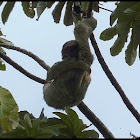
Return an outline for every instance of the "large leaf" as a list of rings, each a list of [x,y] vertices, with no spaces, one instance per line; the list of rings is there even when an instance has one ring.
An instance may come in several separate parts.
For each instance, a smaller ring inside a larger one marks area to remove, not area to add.
[[[72,124],[68,116],[68,115],[65,114],[60,112],[52,112],[56,115],[59,116],[64,123],[65,124],[69,127],[70,131],[71,130],[73,129]]]
[[[31,18],[34,18],[35,14],[35,13],[34,9],[30,7],[30,2],[21,1],[23,2],[21,3],[23,8],[23,10],[26,15],[27,16]]]
[[[136,58],[136,49],[137,48],[133,47],[133,45],[131,41],[127,47],[126,51],[125,52],[125,59],[127,64],[131,66],[134,62]]]
[[[43,12],[46,8],[47,6],[47,2],[41,1],[39,1],[37,5],[37,16],[38,16],[37,20],[39,20],[40,17]]]
[[[131,40],[128,46],[127,47],[126,51],[125,52],[125,58],[126,62],[128,65],[132,65],[134,62],[136,58],[137,52],[137,48],[140,43],[140,20],[137,21],[137,19],[133,24]]]
[[[126,41],[123,41],[118,37],[113,45],[110,49],[110,52],[112,56],[115,56],[119,54],[122,50],[124,46],[125,42]]]
[[[116,28],[116,26],[113,27],[109,28],[108,28],[103,31],[100,35],[100,39],[105,41],[108,40],[112,39],[117,33]]]
[[[58,4],[57,4],[52,12],[52,17],[53,15],[54,22],[59,23],[61,15],[62,10],[64,6],[65,2],[58,2]]]
[[[73,126],[74,132],[76,132],[78,127],[79,119],[79,118],[75,111],[69,108],[66,108],[65,110],[68,115],[69,119],[70,119]]]
[[[73,1],[72,3],[72,1],[68,1],[66,7],[64,18],[63,23],[64,21],[64,25],[69,26],[73,24],[72,10]]]
[[[51,7],[55,2],[54,1],[52,2],[39,1],[37,5],[37,14],[38,18],[37,19],[38,21],[41,15],[44,11],[46,8],[51,8]]]
[[[139,46],[140,42],[140,28],[140,2],[120,2],[117,6],[117,7],[113,12],[110,17],[110,23],[111,27],[112,25],[115,21],[117,18],[117,22],[115,26],[113,26],[117,28],[114,30],[111,28],[105,30],[101,33],[100,38],[100,39],[105,40],[109,40],[113,38],[113,36],[118,34],[118,37],[114,44],[110,49],[111,55],[113,55],[114,56],[119,54],[124,46],[128,39],[128,35],[130,35],[131,36],[129,44],[125,52],[125,58],[126,62],[128,65],[132,65],[134,62],[136,58],[137,52],[137,47]],[[132,27],[132,34],[128,34],[131,30]]]
[[[15,4],[15,0],[14,2],[7,2],[4,7],[1,15],[3,24],[5,24],[6,23],[11,12],[12,11]]]
[[[89,4],[89,2],[81,2],[82,9],[84,12],[85,14],[87,12]]]
[[[112,26],[115,21],[118,17],[122,15],[123,11],[124,11],[128,8],[137,3],[138,2],[120,2],[117,6],[117,7],[112,13],[110,17],[110,25]]]
[[[12,95],[11,94],[7,89],[0,87],[0,125],[1,125],[3,130],[7,131],[11,131],[13,129],[17,127],[19,121],[18,108],[18,107]]]
[[[127,42],[128,34],[129,33],[132,22],[133,19],[131,19],[135,17],[127,15],[125,15],[125,14],[121,16],[118,20],[118,22],[116,26],[117,27],[117,31],[118,35],[121,39],[123,41]]]

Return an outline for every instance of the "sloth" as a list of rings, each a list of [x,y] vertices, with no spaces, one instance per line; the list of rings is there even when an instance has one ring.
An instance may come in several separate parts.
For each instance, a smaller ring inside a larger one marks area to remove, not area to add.
[[[87,26],[87,20],[84,24],[84,21],[75,26],[74,32],[76,40],[71,40],[67,42],[63,45],[61,53],[62,53],[62,61],[55,63],[49,70],[48,69],[46,82],[43,87],[44,100],[46,101],[47,105],[55,108],[56,109],[65,109],[65,107],[72,107],[78,105],[84,98],[87,90],[90,83],[91,79],[90,75],[91,71],[90,67],[93,62],[93,55],[91,54],[88,42],[88,38],[92,32],[93,28],[88,24]],[[81,32],[83,33],[83,36],[81,36]],[[82,31],[86,30],[85,32]],[[79,31],[80,28],[81,31]]]

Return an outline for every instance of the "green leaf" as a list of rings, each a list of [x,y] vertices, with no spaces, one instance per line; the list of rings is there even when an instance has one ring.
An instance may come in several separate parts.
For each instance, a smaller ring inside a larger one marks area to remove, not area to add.
[[[11,12],[12,11],[15,4],[15,2],[7,2],[4,7],[1,15],[3,24],[5,24],[6,23]]]
[[[117,33],[116,28],[116,26],[113,27],[109,28],[108,28],[103,31],[100,35],[100,39],[105,41],[108,40],[112,39]]]
[[[32,119],[32,128],[30,130],[30,136],[35,137],[41,134],[39,133],[38,132],[40,128],[40,125],[43,121],[38,118],[39,119]]]
[[[140,44],[140,16],[139,19],[137,18],[138,19],[134,21],[132,27],[132,31],[131,40],[133,43],[134,48],[135,47],[139,46],[137,45]]]
[[[40,17],[43,12],[46,8],[47,6],[47,2],[41,1],[39,1],[37,5],[37,16],[38,16],[37,20],[39,20]]]
[[[137,55],[136,50],[138,48],[134,48],[132,43],[131,41],[127,47],[126,51],[125,52],[125,57],[126,63],[130,66],[133,64],[136,58],[136,53]]]
[[[12,95],[7,89],[0,87],[0,123],[2,127],[3,130],[6,131],[10,131],[15,128],[16,128],[19,122],[18,107]]]
[[[88,9],[89,3],[90,2],[81,2],[82,10],[86,13]]]
[[[32,126],[31,120],[28,113],[24,115],[24,121],[26,124],[26,125],[29,129],[33,127]]]
[[[66,114],[59,112],[52,112],[56,115],[59,116],[64,123],[70,128],[72,128],[72,126],[71,122],[69,118]]]
[[[78,127],[79,122],[79,118],[75,111],[69,108],[66,108],[65,110],[68,115],[69,119],[70,119],[72,124],[74,128],[74,132],[76,132]]]
[[[119,36],[121,40],[127,42],[128,34],[130,32],[130,28],[134,17],[133,15],[132,17],[128,15],[125,15],[121,17],[118,19],[118,24],[116,25],[117,29],[118,36]]]
[[[44,123],[43,127],[41,124],[40,126],[41,128],[37,130],[36,128],[36,131],[34,133],[36,132],[36,135],[33,136],[43,138],[46,134],[50,134],[47,136],[48,138],[54,136],[58,136],[60,133],[59,129],[66,128],[67,126],[63,124],[58,124],[48,125],[45,121],[45,123],[42,122],[43,125]],[[35,119],[34,121],[36,121]],[[46,124],[46,127],[45,125]],[[34,125],[33,126],[34,128]]]
[[[20,111],[19,114],[20,119],[24,120],[25,113],[26,114],[28,114],[31,119],[32,119],[36,118],[32,115],[32,113],[27,112],[29,111]]]
[[[112,56],[115,56],[119,54],[122,50],[124,46],[125,42],[126,41],[123,41],[118,37],[111,48],[110,47],[110,52]]]
[[[72,1],[68,1],[66,7],[64,18],[63,23],[64,21],[64,25],[69,26],[73,24],[72,10],[73,1],[72,3]]]
[[[0,43],[2,43],[8,45],[15,45],[10,41],[1,37],[0,38]]]
[[[27,16],[31,18],[34,18],[35,14],[35,13],[34,9],[30,7],[30,2],[26,2],[22,1],[21,3],[23,8],[23,10],[26,15]]]
[[[133,24],[132,28],[133,26],[132,31],[131,40],[128,46],[127,47],[127,48],[125,52],[125,58],[126,62],[128,65],[132,65],[134,62],[136,58],[137,52],[137,48],[140,43],[140,20],[136,20]]]
[[[117,7],[112,13],[110,16],[110,25],[112,26],[114,22],[115,22],[118,17],[122,16],[123,11],[124,11],[128,8],[137,3],[138,2],[120,2],[117,6]]]
[[[135,3],[129,7],[125,10],[124,9],[124,13],[128,13],[128,14],[136,12],[139,12],[140,10],[139,6],[140,8],[140,2],[136,2],[138,3]]]
[[[68,135],[69,135],[69,137],[73,136],[74,132],[73,134],[73,126],[70,119],[69,119],[68,115],[65,114],[60,112],[52,112],[56,115],[59,116],[66,126],[68,126],[68,132],[67,129],[65,133]]]
[[[65,2],[59,2],[55,7],[53,11],[52,10],[52,14],[54,21],[54,22],[59,23],[61,15],[62,10],[64,6]]]
[[[78,134],[78,138],[99,138],[99,134],[94,130],[88,130],[81,132],[79,136]]]
[[[88,127],[86,124],[85,125],[81,119],[79,119],[78,122],[78,127],[75,133],[76,136],[78,136],[84,129]]]
[[[29,137],[26,135],[26,131],[25,130],[18,127],[17,128],[12,130],[13,131],[9,131],[5,133],[2,133],[0,136],[0,138],[25,138]]]

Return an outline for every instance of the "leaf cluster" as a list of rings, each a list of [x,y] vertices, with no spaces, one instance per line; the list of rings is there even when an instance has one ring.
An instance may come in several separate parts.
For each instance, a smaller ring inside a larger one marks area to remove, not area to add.
[[[59,117],[48,118],[44,116],[44,108],[42,111],[39,117],[40,118],[35,118],[33,115],[26,111],[22,111],[18,112],[18,106],[15,101],[12,95],[7,89],[0,87],[0,138],[97,138],[99,137],[98,133],[94,130],[84,130],[89,127],[85,124],[83,124],[83,122],[78,116],[75,111],[69,108],[66,108],[65,110],[67,114],[66,114],[59,112],[55,112],[53,113]]]
[[[134,62],[136,58],[137,54],[137,48],[139,47],[140,43],[140,2],[119,2],[116,9],[113,11],[110,17],[110,24],[112,27],[106,29],[101,33],[100,38],[101,39],[105,41],[107,40],[111,40],[115,35],[119,35],[118,36],[112,47],[110,49],[111,55],[114,56],[118,55],[122,50],[123,49],[126,42],[127,42],[129,33],[131,32],[131,36],[130,41],[125,52],[125,58],[126,62],[128,65],[132,65]],[[115,22],[116,20],[116,23],[113,27],[113,25]],[[139,52],[139,59],[140,57],[140,50]]]
[[[46,1],[48,2],[42,1],[30,1],[24,2],[26,1],[21,1],[21,5],[26,16],[30,18],[34,18],[36,12],[37,14],[37,19],[38,21],[40,17],[46,8],[50,8],[55,4],[56,4],[52,12],[52,17],[53,15],[54,22],[59,23],[61,16],[62,11],[65,5],[66,5],[64,18],[63,21],[64,25],[69,26],[73,24],[73,16],[72,18],[73,12],[73,8],[75,8],[76,12],[78,12],[86,14],[88,9],[89,2],[85,2],[79,1],[80,2],[70,1],[59,2],[55,1]],[[9,2],[8,0],[4,6],[3,10],[2,11],[1,16],[3,24],[5,24],[6,23],[8,19],[10,14],[12,11],[14,7],[16,2]],[[98,2],[93,2],[93,10],[97,12],[99,12],[99,9]],[[1,1],[0,3],[0,7],[2,5],[3,1]]]

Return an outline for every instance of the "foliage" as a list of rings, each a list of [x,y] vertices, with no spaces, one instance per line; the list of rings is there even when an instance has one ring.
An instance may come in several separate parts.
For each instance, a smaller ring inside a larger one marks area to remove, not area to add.
[[[126,63],[131,66],[134,62],[136,58],[137,52],[137,48],[139,47],[140,41],[139,43],[140,19],[140,10],[139,5],[140,7],[140,2],[121,2],[119,3],[118,3],[117,7],[112,13],[110,17],[110,25],[113,27],[106,29],[101,33],[100,38],[101,39],[105,41],[108,40],[112,39],[115,35],[119,35],[118,36],[112,47],[110,49],[111,55],[114,56],[118,55],[122,50],[124,46],[128,39],[128,34],[131,30],[131,36],[130,41],[125,52],[125,57]],[[64,25],[69,26],[73,24],[73,16],[72,9],[73,7],[80,12],[82,11],[85,15],[87,12],[89,2],[78,2],[66,1],[64,2],[58,2],[55,6],[52,12],[52,17],[53,15],[54,22],[59,23],[61,17],[61,13],[64,7],[64,5],[66,5],[64,18],[63,21]],[[38,1],[34,2],[35,1],[26,2],[22,1],[21,3],[23,10],[27,17],[34,18],[36,12],[38,17],[37,19],[38,21],[40,17],[46,8],[50,8],[57,2],[53,1],[49,2]],[[9,16],[13,9],[16,2],[6,2],[1,15],[2,21],[4,25],[7,21]],[[99,9],[98,2],[93,2],[93,10],[99,13]],[[3,67],[1,60],[0,61],[0,69],[5,70]],[[117,24],[113,26],[111,25],[113,25],[116,20],[117,20]],[[1,2],[0,4],[1,6],[3,2]],[[140,56],[140,50],[139,52],[139,58]],[[0,31],[0,35],[2,34]]]
[[[18,107],[10,92],[4,88],[0,87],[0,132],[0,138],[97,138],[99,137],[98,133],[94,130],[84,130],[89,127],[85,124],[83,124],[83,122],[78,116],[75,111],[69,108],[65,108],[66,114],[59,112],[55,112],[53,113],[59,117],[59,118],[55,117],[51,118],[48,118],[44,116],[43,109],[42,111],[39,117],[40,118],[35,118],[33,115],[26,111],[22,111],[18,112]]]
[[[12,95],[8,90],[1,87],[0,88],[0,125],[2,129],[3,130],[5,131],[9,131],[17,127],[19,119],[18,112],[18,107],[14,99],[13,99]]]
[[[86,126],[73,109],[67,108],[65,110],[66,113],[58,112],[53,113],[58,117],[48,118],[44,116],[43,109],[38,119],[33,116],[33,115],[26,111],[22,111],[18,112],[18,106],[13,98],[11,94],[7,89],[0,87],[0,138],[97,138],[99,137],[98,133],[94,130],[84,130],[90,126]],[[140,30],[140,2],[119,2],[116,9],[112,13],[110,16],[110,28],[105,29],[101,34],[100,39],[105,41],[110,40],[117,35],[117,38],[110,50],[111,55],[114,56],[118,55],[124,47],[128,39],[130,31],[131,31],[131,36],[130,41],[125,52],[125,60],[128,65],[132,65],[136,59],[137,53],[137,48],[140,47],[140,35],[139,36]],[[65,26],[73,25],[74,19],[74,15],[78,17],[77,13],[82,14],[81,18],[84,18],[88,11],[89,2],[78,1],[65,1],[61,2],[51,1],[48,2],[44,1],[20,1],[24,13],[28,18],[34,18],[37,13],[37,20],[39,20],[42,14],[46,8],[50,8],[54,7],[52,11],[52,15],[55,23],[59,23],[61,18],[62,10],[65,10],[64,15],[63,22]],[[4,4],[1,15],[2,22],[4,25],[7,21],[14,7],[17,2],[12,2],[6,1],[8,2],[1,1],[0,6]],[[14,45],[13,43],[1,37],[0,38],[0,44]],[[93,2],[93,11],[99,12],[99,2]],[[0,57],[0,70],[6,70],[6,67],[2,59]],[[4,50],[0,46],[0,53],[6,54]],[[4,36],[1,30],[0,31],[0,36]],[[140,48],[139,49],[139,59],[140,57]]]
[[[64,7],[65,4],[66,6],[66,8],[63,23],[64,21],[64,25],[69,26],[73,24],[72,11],[73,6],[76,5],[76,7],[79,11],[83,11],[85,14],[87,11],[87,10],[89,2],[84,2],[67,1],[63,2],[58,2],[55,6],[52,12],[52,17],[53,15],[54,22],[59,23],[61,17],[61,13]],[[57,2],[53,1],[46,2],[44,1],[30,1],[26,2],[22,1],[21,3],[23,10],[27,17],[34,18],[35,14],[36,11],[38,17],[37,19],[38,21],[41,15],[44,11],[46,8],[50,8]],[[6,3],[3,9],[1,16],[3,24],[5,24],[7,21],[9,16],[13,9],[16,2],[6,2]],[[99,12],[98,2],[93,2],[93,10],[97,12]],[[1,2],[0,4],[1,6],[3,2]]]
[[[134,62],[136,58],[137,52],[137,48],[139,47],[140,41],[140,6],[140,2],[120,2],[117,6],[117,7],[112,13],[110,17],[110,23],[111,27],[103,31],[100,36],[100,39],[104,40],[104,41],[112,39],[115,35],[119,35],[118,36],[112,47],[110,49],[111,55],[114,56],[118,55],[122,50],[124,47],[124,46],[128,39],[128,35],[131,30],[131,36],[130,41],[125,52],[125,58],[126,62],[128,65],[132,65]],[[116,20],[118,22],[113,26],[112,25],[115,23]],[[139,59],[140,57],[140,50],[139,52]]]
[[[134,62],[136,58],[137,54],[137,48],[139,47],[140,41],[139,43],[140,21],[140,2],[119,2],[116,9],[114,10],[110,16],[110,24],[112,27],[106,29],[101,33],[100,38],[101,39],[105,41],[112,39],[114,36],[118,35],[118,36],[112,47],[110,48],[110,52],[112,56],[116,56],[117,55],[121,52],[125,45],[128,39],[128,35],[131,30],[131,36],[130,41],[125,52],[125,57],[126,63],[131,66]],[[83,13],[83,17],[87,12],[89,2],[85,2],[79,1],[80,2],[70,1],[59,2],[53,1],[46,2],[44,1],[30,1],[26,2],[22,1],[21,4],[24,12],[26,16],[30,18],[34,18],[36,12],[37,14],[37,19],[38,21],[40,17],[46,8],[50,8],[54,5],[55,5],[54,9],[52,11],[52,15],[55,23],[59,23],[61,16],[62,11],[65,6],[65,12],[63,21],[64,25],[69,26],[73,24],[74,20],[73,14],[77,14],[73,12],[72,9],[75,8],[76,12]],[[6,2],[2,11],[1,16],[3,24],[7,23],[8,18],[14,7],[16,2],[8,2],[10,1]],[[99,12],[99,3],[97,2],[93,2],[93,10],[97,12]],[[3,63],[1,59],[0,60],[0,70],[5,70],[5,65],[3,65]],[[5,2],[1,1],[0,6]],[[115,25],[113,26],[116,20],[117,21]],[[140,50],[139,52],[139,59],[140,57]],[[0,35],[2,35],[2,32],[0,32]]]

